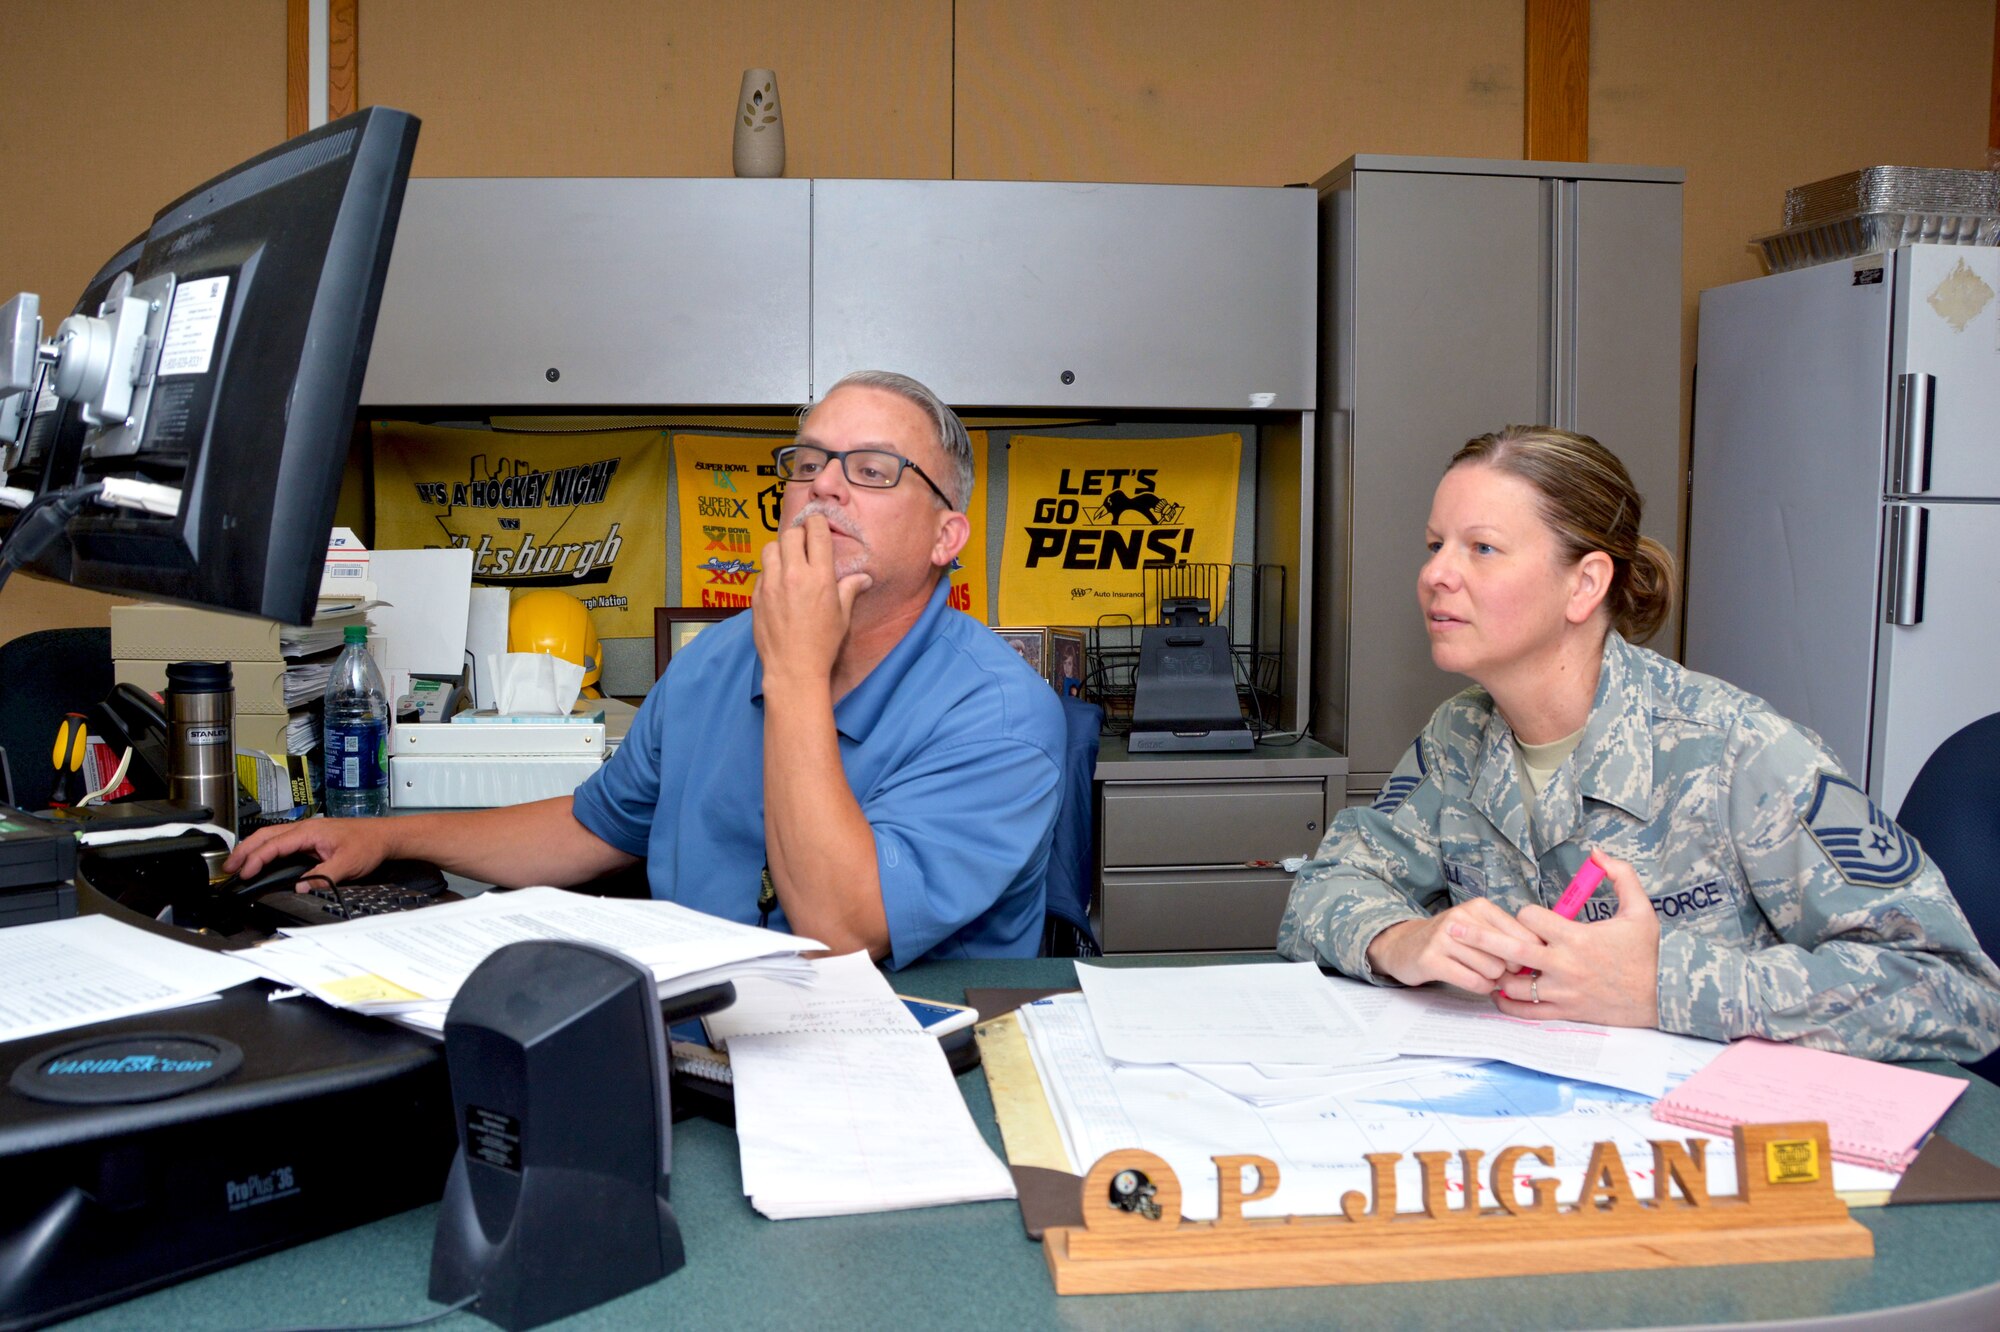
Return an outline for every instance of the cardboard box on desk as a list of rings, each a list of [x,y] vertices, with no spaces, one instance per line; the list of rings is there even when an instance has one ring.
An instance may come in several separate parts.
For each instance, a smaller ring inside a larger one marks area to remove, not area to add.
[[[112,606],[110,613],[113,659],[126,661],[161,663],[194,660],[282,663],[282,627],[277,621],[184,607],[153,604]],[[165,687],[160,685],[141,686],[156,690]]]
[[[240,722],[246,715],[273,715],[282,723],[287,713],[284,697],[287,663],[281,660],[253,660],[227,659],[208,654],[167,660],[139,660],[120,658],[114,660],[114,682],[130,684],[154,694],[164,694],[166,687],[166,668],[173,662],[189,660],[227,660],[231,668],[235,712]]]
[[[341,645],[342,628],[349,624],[366,624],[364,612],[352,607],[316,618],[308,629],[291,628],[273,620],[164,604],[141,603],[111,607],[112,658],[137,661],[186,661],[273,662],[336,651]]]

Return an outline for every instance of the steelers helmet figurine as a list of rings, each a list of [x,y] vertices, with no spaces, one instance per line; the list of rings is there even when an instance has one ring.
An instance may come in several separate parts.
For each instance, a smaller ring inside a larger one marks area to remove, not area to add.
[[[598,685],[601,674],[601,647],[588,611],[579,599],[564,591],[543,588],[515,596],[509,613],[509,652],[546,653],[583,666],[583,696],[594,698],[602,697]]]

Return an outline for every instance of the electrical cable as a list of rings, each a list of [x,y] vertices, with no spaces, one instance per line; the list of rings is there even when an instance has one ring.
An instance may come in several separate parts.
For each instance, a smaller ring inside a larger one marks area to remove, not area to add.
[[[441,1310],[401,1321],[355,1325],[313,1325],[268,1329],[264,1332],[398,1332],[402,1329],[414,1328],[427,1325],[464,1310],[473,1305],[479,1296],[475,1293]]]
[[[6,580],[12,570],[41,554],[55,539],[62,535],[69,521],[82,511],[84,504],[103,490],[99,482],[38,496],[23,509],[0,544],[0,588],[4,588]]]

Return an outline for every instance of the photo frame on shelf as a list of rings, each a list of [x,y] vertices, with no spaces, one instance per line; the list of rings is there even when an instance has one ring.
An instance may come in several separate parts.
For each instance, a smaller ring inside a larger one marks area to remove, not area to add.
[[[1069,697],[1081,697],[1086,662],[1086,635],[1084,629],[1051,628],[1047,630],[1048,647],[1046,676],[1058,693]]]
[[[995,627],[994,632],[1015,651],[1037,675],[1047,678],[1047,665],[1049,654],[1048,628],[1040,626],[1027,627]]]
[[[738,614],[748,607],[657,607],[654,612],[655,678],[663,675],[674,652],[683,649],[701,632],[715,623]]]

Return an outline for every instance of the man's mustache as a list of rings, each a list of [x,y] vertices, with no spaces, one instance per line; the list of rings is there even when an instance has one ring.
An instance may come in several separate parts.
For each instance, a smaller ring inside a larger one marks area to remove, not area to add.
[[[825,519],[830,529],[858,542],[865,542],[865,538],[859,526],[846,514],[826,501],[814,500],[808,502],[792,519],[789,526],[794,527],[802,526],[807,517],[818,515]]]

